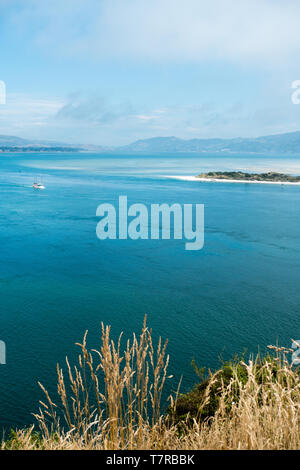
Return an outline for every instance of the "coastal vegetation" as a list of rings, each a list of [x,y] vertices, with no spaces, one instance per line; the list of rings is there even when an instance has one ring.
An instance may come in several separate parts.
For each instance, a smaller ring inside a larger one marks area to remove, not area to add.
[[[227,180],[250,181],[275,182],[286,182],[295,183],[300,182],[300,176],[293,176],[281,173],[274,172],[260,173],[248,173],[240,171],[227,171],[223,172],[219,171],[203,173],[197,175],[198,178],[212,180],[218,179],[219,180]]]
[[[222,450],[241,449],[300,449],[300,393],[299,370],[291,365],[289,354],[294,350],[272,346],[266,357],[238,358],[223,364],[216,372],[201,370],[194,364],[200,382],[191,392],[182,395],[178,386],[174,386],[174,395],[169,397],[169,406],[163,403],[165,383],[175,378],[167,374],[169,359],[167,353],[167,343],[160,340],[154,348],[151,331],[145,321],[140,335],[123,342],[122,333],[116,343],[110,338],[110,327],[102,325],[101,345],[99,351],[91,350],[87,347],[87,333],[79,345],[80,351],[78,363],[72,366],[67,359],[65,369],[57,366],[58,384],[58,395],[55,400],[40,383],[45,398],[40,401],[40,410],[34,415],[38,425],[12,432],[1,444],[1,449],[66,449],[98,449],[102,450],[135,449],[175,450],[218,449]]]

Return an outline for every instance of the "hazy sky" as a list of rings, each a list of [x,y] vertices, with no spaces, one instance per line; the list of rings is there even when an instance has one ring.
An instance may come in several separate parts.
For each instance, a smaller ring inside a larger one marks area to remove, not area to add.
[[[300,78],[300,2],[295,0],[52,0],[0,0],[0,80],[5,81],[7,89],[7,104],[0,106],[0,133],[38,139],[111,145],[123,144],[142,138],[173,135],[184,138],[255,136],[289,131],[300,130],[300,107],[291,103],[291,83]]]

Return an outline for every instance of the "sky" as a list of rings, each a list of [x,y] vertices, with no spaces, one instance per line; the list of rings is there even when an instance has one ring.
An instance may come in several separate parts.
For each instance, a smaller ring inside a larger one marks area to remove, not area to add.
[[[39,0],[0,0],[0,79],[6,84],[6,104],[0,104],[0,134],[17,136],[37,140],[114,146],[127,144],[136,140],[158,136],[174,136],[186,139],[224,137],[251,137],[300,130],[300,106],[292,103],[292,83],[300,78],[300,2],[295,0],[158,0],[53,0],[46,2]]]

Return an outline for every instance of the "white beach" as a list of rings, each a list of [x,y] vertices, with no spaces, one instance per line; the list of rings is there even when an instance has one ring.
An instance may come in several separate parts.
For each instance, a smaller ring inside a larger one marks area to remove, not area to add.
[[[267,184],[288,185],[300,185],[300,182],[290,182],[268,181],[264,181],[254,180],[250,181],[244,180],[219,179],[200,178],[195,176],[183,175],[165,175],[164,177],[172,179],[175,179],[185,181],[203,182],[218,183],[233,183],[254,184]]]

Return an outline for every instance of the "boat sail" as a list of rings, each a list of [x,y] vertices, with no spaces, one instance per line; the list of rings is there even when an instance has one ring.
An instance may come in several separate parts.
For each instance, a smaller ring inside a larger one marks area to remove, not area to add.
[[[37,179],[35,179],[33,183],[32,188],[37,189],[44,190],[45,188],[45,187],[42,181],[42,178],[40,178],[40,182],[39,183]]]

